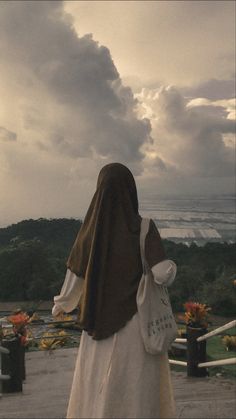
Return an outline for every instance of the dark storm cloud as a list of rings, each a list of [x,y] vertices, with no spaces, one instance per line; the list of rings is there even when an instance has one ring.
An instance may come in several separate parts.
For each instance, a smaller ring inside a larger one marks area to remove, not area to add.
[[[135,112],[136,104],[131,89],[123,86],[108,49],[94,41],[90,34],[79,38],[72,25],[70,17],[64,12],[62,1],[45,1],[41,2],[29,1],[1,2],[0,24],[1,46],[2,54],[8,57],[8,64],[15,67],[15,72],[27,74],[32,83],[30,94],[27,98],[29,109],[34,107],[39,115],[43,112],[44,103],[34,103],[34,89],[45,89],[52,103],[50,114],[54,111],[53,104],[55,108],[53,124],[51,118],[47,132],[48,114],[41,118],[45,141],[50,141],[53,147],[73,157],[92,155],[92,150],[103,156],[124,161],[135,160],[141,161],[143,156],[140,150],[141,145],[148,141],[151,128],[149,121],[137,119]],[[30,125],[29,111],[23,116],[27,121],[28,129],[36,129],[34,124]],[[57,107],[60,107],[60,118],[56,119]],[[39,132],[41,127],[36,127]]]

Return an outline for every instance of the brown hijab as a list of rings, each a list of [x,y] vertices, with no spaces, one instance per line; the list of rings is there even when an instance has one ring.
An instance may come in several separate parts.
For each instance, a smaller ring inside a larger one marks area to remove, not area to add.
[[[82,329],[86,330],[96,339],[102,339],[110,336],[121,328],[130,320],[137,310],[136,301],[136,294],[142,274],[142,269],[139,240],[141,220],[138,210],[138,202],[136,186],[133,176],[129,169],[120,163],[113,163],[103,167],[98,176],[97,188],[70,254],[67,264],[68,268],[78,276],[84,278],[83,296],[80,308],[79,323]],[[153,221],[151,223],[145,246],[147,260],[151,266],[166,258],[161,242],[160,236]]]

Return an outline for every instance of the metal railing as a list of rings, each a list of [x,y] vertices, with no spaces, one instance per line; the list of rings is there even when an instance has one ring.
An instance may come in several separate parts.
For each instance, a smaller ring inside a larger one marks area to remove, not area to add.
[[[197,338],[197,341],[200,342],[206,340],[211,337],[219,334],[224,331],[234,327],[236,327],[236,320],[234,320],[210,332],[206,333],[207,334],[200,336],[202,337]]]
[[[224,331],[230,329],[234,327],[236,327],[236,320],[234,320],[210,332],[205,334],[198,338],[197,339],[198,342],[201,342],[219,334]],[[199,368],[215,366],[232,365],[236,365],[236,357],[231,357],[233,358],[228,358],[220,360],[213,361],[201,363],[197,364]]]
[[[196,341],[200,343],[208,339],[236,326],[236,320],[234,320],[220,327],[219,327],[214,330],[203,335],[197,338]],[[236,357],[226,358],[227,359],[218,360],[203,362],[199,362],[197,365],[198,368],[205,368],[217,366],[232,365],[236,365]],[[54,321],[48,321],[41,324],[35,323],[31,323],[29,327],[36,326],[62,324],[72,324],[76,322],[73,320],[62,320],[58,321],[52,320]],[[9,350],[1,346],[0,347],[0,395],[1,397],[2,381],[10,379],[10,375],[2,375],[1,370],[1,354],[4,353],[9,354]],[[73,337],[72,333],[65,336],[52,334],[47,336],[34,336],[28,340],[49,339],[55,338],[62,339],[66,337]],[[175,344],[179,344],[179,348],[188,351],[187,346],[183,345],[188,343],[188,338],[176,338],[173,344],[173,347]],[[169,359],[169,363],[173,365],[177,365],[185,367],[188,367],[188,362],[175,359]]]
[[[221,333],[234,327],[236,327],[236,320],[234,320],[224,325],[219,327],[214,330],[203,335],[197,338],[197,342],[202,342],[214,336],[221,334]],[[211,361],[203,362],[197,364],[198,368],[205,368],[218,366],[231,365],[236,365],[236,357],[232,357],[230,358],[226,358],[224,359]],[[171,359],[169,359],[169,363],[174,365],[178,365],[186,367],[189,365],[186,361],[182,361]],[[187,343],[187,338],[176,338],[174,342],[179,343]],[[183,346],[182,349],[188,349]]]

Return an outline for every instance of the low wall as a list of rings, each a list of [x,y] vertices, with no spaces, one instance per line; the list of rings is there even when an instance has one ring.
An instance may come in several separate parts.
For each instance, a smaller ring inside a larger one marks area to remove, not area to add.
[[[38,302],[38,306],[36,301],[17,301],[15,302],[0,302],[0,313],[2,312],[6,313],[10,313],[20,308],[29,309],[33,307],[37,306],[36,312],[44,311],[49,311],[52,309],[53,305],[53,301],[46,301]]]

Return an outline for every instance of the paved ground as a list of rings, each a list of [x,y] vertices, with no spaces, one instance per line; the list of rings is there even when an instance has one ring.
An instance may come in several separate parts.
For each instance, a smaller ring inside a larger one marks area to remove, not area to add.
[[[27,377],[24,387],[23,393],[9,394],[4,394],[0,401],[0,419],[17,418],[65,418],[66,411],[77,351],[74,347],[73,349],[62,349],[54,351],[51,355],[47,352],[31,352],[26,355],[26,373]],[[227,419],[236,418],[236,383],[228,379],[220,378],[188,378],[185,373],[172,372],[173,383],[177,407],[177,418],[194,419],[198,418],[206,419],[210,418],[218,419],[223,418]]]

